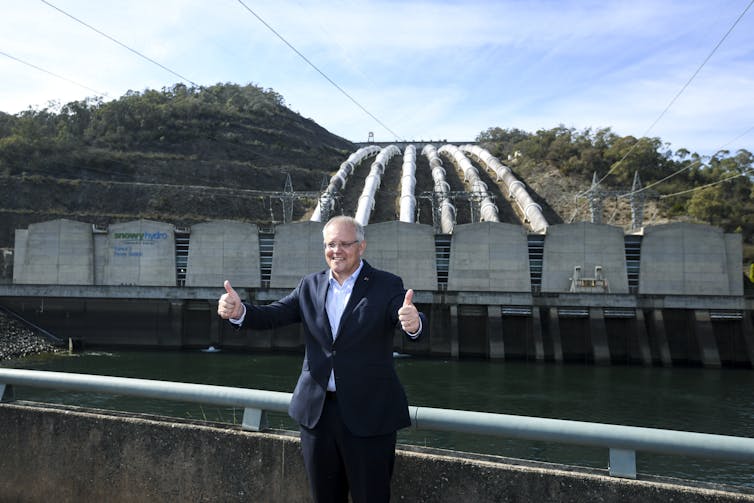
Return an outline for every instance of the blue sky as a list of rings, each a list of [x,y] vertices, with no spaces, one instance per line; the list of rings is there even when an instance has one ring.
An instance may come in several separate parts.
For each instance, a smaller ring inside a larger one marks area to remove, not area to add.
[[[136,0],[112,2],[73,0],[47,0],[63,10],[201,86],[220,82],[251,83],[278,91],[293,110],[351,141],[366,141],[370,130],[379,141],[399,139],[468,141],[490,127],[515,128],[531,131],[563,125],[577,129],[611,127],[616,134],[659,137],[673,150],[684,148],[709,156],[720,148],[754,150],[754,6],[749,10],[665,115],[652,125],[753,0],[516,1],[280,0],[244,0],[245,4],[387,127],[383,127],[323,78],[236,0]],[[82,99],[100,93],[113,100],[129,90],[161,89],[181,79],[80,24],[40,0],[0,0],[0,58],[0,110],[9,113]],[[9,55],[80,84],[60,79],[11,59]]]

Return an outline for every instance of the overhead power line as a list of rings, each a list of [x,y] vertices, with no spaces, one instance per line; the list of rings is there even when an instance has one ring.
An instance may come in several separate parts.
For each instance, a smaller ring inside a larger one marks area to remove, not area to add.
[[[717,150],[722,150],[726,148],[729,145],[733,143],[746,136],[753,131],[754,131],[754,126],[752,126],[742,133],[725,144],[719,149]]]
[[[200,87],[198,84],[160,63],[132,48],[100,30],[92,26],[45,0],[39,0],[45,4],[102,36],[117,44],[131,52],[181,79],[181,80],[189,83],[195,87]]]
[[[665,115],[683,93],[722,44],[741,20],[754,3],[754,0],[751,0],[726,32],[691,76],[671,100],[665,108],[641,136],[645,137]],[[614,172],[617,168],[628,156],[635,148],[639,144],[638,140],[626,153],[621,159],[614,164],[610,169],[597,183],[597,185],[601,184],[608,176]]]
[[[700,186],[674,193],[660,196],[659,199],[663,199],[685,194],[690,193],[707,188],[723,183],[732,179],[748,175],[754,173],[754,168],[750,168],[742,172],[732,175],[717,181],[713,182]]]
[[[667,176],[638,190],[632,191],[628,193],[621,196],[622,197],[630,197],[633,195],[640,193],[653,187],[681,173],[690,169],[701,165],[703,163],[701,161],[697,160]]]
[[[93,92],[98,95],[107,96],[107,94],[82,84],[63,76],[57,74],[38,66],[28,62],[4,52],[0,50],[0,55],[4,56],[15,61],[52,76],[70,83],[88,90]]]
[[[309,65],[365,113],[394,136],[396,140],[404,140],[401,136],[396,133],[354,98],[313,63],[303,54],[254,11],[245,4],[242,0],[237,0],[241,5],[282,41]]]
[[[745,8],[703,61],[696,70],[677,93],[666,107],[645,132],[642,136],[646,136],[663,117],[696,77],[737,25],[749,9],[754,4],[754,0],[752,0]]]
[[[680,169],[661,179],[638,190],[630,192],[620,197],[629,197],[649,189],[685,171],[702,165],[704,163],[700,160],[697,160]],[[732,140],[731,140],[716,150],[720,152],[724,150],[726,146],[747,135],[749,132],[754,131],[754,126],[753,126]]]

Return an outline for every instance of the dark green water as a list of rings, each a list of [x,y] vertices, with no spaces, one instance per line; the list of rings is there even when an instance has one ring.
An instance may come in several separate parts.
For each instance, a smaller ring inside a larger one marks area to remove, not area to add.
[[[754,437],[754,371],[743,369],[608,367],[527,363],[521,362],[454,361],[398,358],[395,363],[412,405],[660,428],[749,437]],[[110,352],[88,352],[72,355],[50,355],[0,363],[8,367],[107,375],[232,386],[291,392],[300,370],[302,356],[189,351],[114,351]],[[539,442],[526,442],[499,438],[407,429],[399,433],[398,442],[598,468],[607,468],[608,450]],[[16,398],[235,423],[240,422],[243,411],[191,404],[103,395],[16,388]],[[754,465],[669,456],[652,455],[638,452],[637,469],[641,473],[744,486],[754,489]],[[270,421],[273,428],[297,429],[284,414],[273,414]]]

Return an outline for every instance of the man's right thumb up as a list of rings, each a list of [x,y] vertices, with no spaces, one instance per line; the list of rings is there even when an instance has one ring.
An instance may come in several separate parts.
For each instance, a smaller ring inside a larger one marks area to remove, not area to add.
[[[239,295],[232,287],[229,281],[225,279],[224,286],[226,293],[221,296],[218,301],[218,315],[224,319],[237,319],[243,313],[243,309]]]

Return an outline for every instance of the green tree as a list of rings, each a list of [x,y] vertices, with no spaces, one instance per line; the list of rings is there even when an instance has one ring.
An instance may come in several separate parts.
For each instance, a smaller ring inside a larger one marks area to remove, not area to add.
[[[719,225],[722,221],[730,208],[729,204],[724,195],[723,189],[721,185],[718,185],[700,190],[694,192],[687,205],[688,214],[698,220],[709,223],[713,225]]]
[[[666,159],[660,152],[662,145],[660,138],[643,138],[637,139],[632,136],[627,136],[615,140],[605,151],[604,155],[610,164],[612,171],[611,183],[618,186],[630,187],[635,172],[639,172],[641,179],[648,181],[658,180],[665,173]]]

